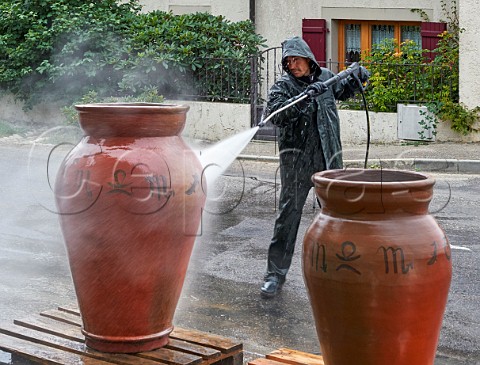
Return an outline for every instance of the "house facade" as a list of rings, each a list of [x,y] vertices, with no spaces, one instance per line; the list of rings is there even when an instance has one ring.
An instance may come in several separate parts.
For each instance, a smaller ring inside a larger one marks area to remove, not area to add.
[[[307,40],[318,60],[341,64],[358,60],[362,52],[385,38],[395,38],[400,42],[406,39],[415,40],[421,48],[433,49],[436,45],[437,34],[445,29],[445,24],[440,24],[446,16],[442,8],[451,9],[451,0],[351,0],[347,2],[335,0],[151,0],[141,0],[145,11],[157,10],[171,11],[175,14],[182,14],[194,12],[208,12],[215,15],[223,15],[232,22],[249,19],[255,22],[256,31],[266,39],[268,47],[278,47],[284,39],[296,35],[301,35]],[[478,0],[456,0],[459,13],[459,26],[465,30],[461,35],[460,56],[460,101],[470,108],[480,105],[480,72],[476,58],[480,42],[480,34],[476,30],[480,13],[480,5]],[[422,18],[419,11],[411,11],[417,8],[428,17],[428,21]]]

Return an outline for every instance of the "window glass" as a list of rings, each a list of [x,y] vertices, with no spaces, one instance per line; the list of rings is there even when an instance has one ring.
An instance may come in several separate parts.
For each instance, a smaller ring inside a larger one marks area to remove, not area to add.
[[[346,50],[345,61],[348,62],[356,62],[360,60],[361,52],[361,34],[360,30],[361,30],[360,24],[345,24],[345,52]]]
[[[420,51],[422,47],[421,22],[410,22],[394,21],[390,22],[375,20],[355,20],[349,19],[347,20],[339,20],[338,27],[339,38],[338,59],[341,64],[346,64],[361,61],[362,55],[370,52],[379,46],[384,44],[386,39],[394,41],[398,45],[408,40],[414,41]]]
[[[421,32],[420,26],[415,26],[409,25],[407,26],[401,26],[401,41],[402,43],[408,40],[414,41],[417,45],[417,49],[421,49],[422,45]]]
[[[377,45],[381,44],[385,39],[394,39],[395,37],[394,29],[394,25],[372,25],[371,28],[371,37],[372,41],[371,44],[372,46],[372,50]]]

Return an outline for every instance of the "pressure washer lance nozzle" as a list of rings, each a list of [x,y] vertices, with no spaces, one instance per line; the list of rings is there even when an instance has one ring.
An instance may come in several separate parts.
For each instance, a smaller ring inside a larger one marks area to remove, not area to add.
[[[346,78],[351,75],[359,69],[359,64],[356,62],[351,64],[348,68],[340,72],[324,82],[327,87],[329,87]],[[263,128],[266,124],[271,118],[277,114],[310,96],[306,92],[302,92],[290,103],[283,107],[277,110],[271,114],[264,120],[262,115],[262,120],[258,123],[258,127]]]

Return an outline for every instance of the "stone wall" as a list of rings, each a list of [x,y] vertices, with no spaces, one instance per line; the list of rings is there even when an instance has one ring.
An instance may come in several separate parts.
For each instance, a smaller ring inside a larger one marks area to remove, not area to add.
[[[182,135],[195,140],[218,141],[250,128],[250,104],[215,103],[207,102],[191,102],[168,100],[165,103],[182,104],[190,105],[190,109],[187,115],[187,123]],[[40,129],[64,125],[64,117],[59,107],[54,105],[39,105],[30,110],[22,110],[23,104],[16,102],[12,96],[5,95],[0,98],[0,121]],[[342,141],[346,144],[364,144],[367,140],[367,123],[365,111],[339,110],[341,125]],[[397,113],[369,113],[371,141],[373,143],[399,143],[397,136]],[[446,123],[438,123],[436,141],[441,142],[453,141],[460,142],[480,142],[480,134],[474,134],[463,136],[453,132]]]
[[[0,94],[0,121],[2,121],[21,126],[57,126],[63,124],[65,119],[59,107],[53,104],[39,104],[30,109],[26,108],[24,104],[18,101],[10,94]]]
[[[218,141],[250,128],[250,104],[215,103],[205,102],[199,102],[167,101],[172,103],[185,104],[189,105],[190,109],[187,115],[187,121],[186,126],[183,132],[184,136],[194,139],[213,141]]]

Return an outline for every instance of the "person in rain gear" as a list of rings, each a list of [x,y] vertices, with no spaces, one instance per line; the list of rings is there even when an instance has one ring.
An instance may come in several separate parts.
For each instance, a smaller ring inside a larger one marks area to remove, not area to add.
[[[303,208],[310,190],[313,186],[311,178],[314,173],[328,169],[338,169],[343,167],[339,120],[335,100],[345,100],[353,96],[360,87],[358,81],[351,77],[340,81],[328,88],[322,83],[336,74],[326,68],[320,67],[307,43],[299,37],[294,37],[282,42],[282,65],[285,72],[271,88],[269,92],[264,118],[297,99],[302,92],[307,92],[309,97],[280,112],[271,118],[272,123],[279,128],[279,138],[281,191],[279,202],[279,212],[275,222],[273,235],[268,252],[267,269],[261,291],[262,297],[274,297],[282,287],[291,264]],[[356,75],[362,83],[368,80],[369,73],[364,67],[360,67]]]

